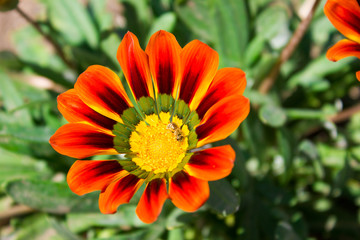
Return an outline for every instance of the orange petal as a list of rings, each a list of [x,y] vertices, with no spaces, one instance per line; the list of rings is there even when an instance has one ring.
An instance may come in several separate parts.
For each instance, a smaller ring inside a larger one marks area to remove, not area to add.
[[[141,48],[138,40],[136,36],[129,31],[124,37],[121,42],[118,49],[117,54],[117,58],[121,67],[125,77],[135,97],[135,98],[139,99],[143,96],[153,96],[151,79],[149,67],[148,58],[145,52]]]
[[[224,139],[230,135],[233,131],[237,129],[240,124],[247,116],[249,112],[250,108],[250,104],[248,99],[242,96],[231,96],[225,98],[218,102],[207,111],[196,130],[199,139],[198,146],[199,147],[209,143]]]
[[[360,9],[359,5],[356,0],[328,0],[325,5],[324,10],[325,13],[328,18],[335,27],[337,29],[344,35],[348,38],[359,43],[360,43]]]
[[[158,93],[163,93],[175,96],[176,94],[176,87],[179,83],[179,79],[181,76],[181,67],[180,56],[181,48],[173,34],[167,32],[163,30],[161,30],[152,35],[146,49],[146,52],[149,57],[149,62],[151,74],[155,82]]]
[[[116,212],[119,205],[126,203],[128,203],[135,193],[139,188],[144,181],[143,179],[140,179],[134,175],[130,174],[112,183],[107,187],[105,191],[100,194],[99,199],[99,205],[100,211],[104,214],[111,214]]]
[[[53,148],[58,152],[65,155],[76,158],[84,158],[95,155],[104,154],[119,154],[113,147],[113,140],[114,136],[111,131],[88,124],[82,123],[69,123],[59,128],[55,133],[50,139],[49,141]]]
[[[146,187],[144,192],[140,200],[136,209],[136,212],[139,218],[144,222],[149,224],[155,221],[158,217],[161,212],[164,203],[168,196],[166,188],[166,184],[165,179],[155,179],[149,183]]]
[[[81,195],[98,190],[102,191],[112,182],[118,178],[120,178],[125,172],[120,165],[117,160],[77,160],[72,166],[69,171],[67,175],[67,182],[71,190],[76,194]]]
[[[107,117],[119,122],[122,122],[120,116],[124,110],[125,110],[130,106],[132,106],[130,101],[127,96],[119,78],[114,72],[107,68],[102,66],[96,65],[91,66],[84,72],[78,78],[74,88],[75,88],[76,92],[82,101],[91,108],[97,112]]]
[[[58,104],[58,108],[67,121],[72,122],[80,122],[85,121],[98,126],[112,130],[113,125],[117,122],[100,114],[95,111],[86,105],[79,97],[74,89],[71,89],[59,95],[57,99]]]
[[[205,203],[209,196],[209,186],[207,181],[201,180],[191,176],[183,171],[176,174],[170,179],[169,196],[174,205],[179,208],[185,211],[191,212],[195,211],[199,208]]]
[[[338,42],[328,50],[326,56],[329,60],[333,61],[337,61],[346,57],[353,56],[360,58],[360,44],[356,42],[346,39],[344,39]]]
[[[359,82],[360,80],[360,71],[358,71],[357,73],[356,71],[356,76]]]
[[[243,94],[246,86],[246,82],[245,73],[241,69],[235,68],[225,68],[218,70],[204,98],[203,98],[196,111],[199,115],[200,119],[202,119],[208,109],[215,105],[219,101],[225,97],[237,95],[239,96]]]
[[[207,149],[197,152],[193,155],[188,163],[185,167],[186,170],[190,175],[203,180],[209,181],[213,181],[221,179],[229,175],[231,172],[234,165],[235,157],[235,153],[233,149],[232,149],[230,145],[216,147]]]
[[[180,85],[180,98],[189,104],[191,110],[195,110],[200,102],[204,96],[216,73],[218,66],[219,62],[219,58],[217,52],[212,49],[207,45],[197,40],[194,40],[186,45],[183,49],[181,53],[181,58],[182,64],[184,68],[183,75]]]

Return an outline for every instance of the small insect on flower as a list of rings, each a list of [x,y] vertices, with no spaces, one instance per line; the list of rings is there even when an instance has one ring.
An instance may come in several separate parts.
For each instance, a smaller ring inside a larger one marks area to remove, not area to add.
[[[176,123],[169,123],[166,128],[170,130],[170,131],[174,133],[175,138],[179,141],[181,141],[186,137],[183,134],[183,133],[179,126],[178,127]]]
[[[144,183],[145,188],[136,208],[136,213],[141,220],[147,223],[154,222],[158,217],[166,200],[170,199],[175,206],[189,212],[195,211],[205,203],[210,195],[208,181],[218,180],[229,175],[234,165],[235,153],[230,145],[201,149],[204,145],[227,138],[248,115],[250,106],[249,101],[243,94],[246,84],[245,73],[237,68],[226,68],[218,70],[218,54],[207,45],[197,40],[192,41],[182,48],[171,33],[164,31],[157,31],[151,38],[144,52],[135,35],[129,32],[124,36],[117,53],[117,57],[132,95],[128,96],[118,76],[108,68],[96,65],[90,67],[79,76],[74,88],[58,96],[58,108],[69,123],[59,128],[51,138],[50,143],[55,150],[62,154],[75,158],[82,159],[101,154],[116,155],[122,154],[122,158],[116,158],[109,160],[77,160],[70,169],[67,178],[70,189],[75,193],[80,195],[99,190],[99,207],[101,212],[107,214],[115,213],[119,205],[127,203]]]

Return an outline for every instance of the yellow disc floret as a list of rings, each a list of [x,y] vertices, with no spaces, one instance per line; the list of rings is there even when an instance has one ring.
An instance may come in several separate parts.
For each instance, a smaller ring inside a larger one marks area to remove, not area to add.
[[[130,138],[130,150],[137,155],[132,160],[143,170],[157,174],[159,173],[172,172],[184,158],[188,147],[188,138],[189,130],[187,125],[183,125],[183,121],[177,117],[173,117],[172,122],[170,122],[170,114],[162,112],[159,114],[160,120],[157,114],[153,114],[145,117],[144,121],[141,121],[136,127],[135,131],[132,132]]]

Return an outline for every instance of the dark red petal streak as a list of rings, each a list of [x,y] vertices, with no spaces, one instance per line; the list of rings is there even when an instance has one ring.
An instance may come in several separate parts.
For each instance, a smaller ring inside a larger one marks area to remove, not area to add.
[[[93,65],[80,75],[74,87],[78,95],[83,102],[91,108],[97,112],[107,117],[119,122],[122,122],[120,116],[124,110],[131,106],[132,106],[130,101],[127,96],[118,76],[114,72],[107,68],[102,66]]]
[[[191,176],[183,171],[176,174],[170,179],[169,196],[174,205],[179,208],[185,211],[191,212],[195,211],[199,208],[205,203],[209,196],[209,186],[207,181],[201,180]]]
[[[360,44],[351,40],[345,39],[342,40],[338,42],[328,50],[326,56],[329,60],[333,61],[337,61],[346,57],[353,56],[360,58]]]
[[[203,180],[209,181],[213,181],[221,179],[229,175],[231,172],[234,165],[235,157],[235,153],[233,149],[232,149],[230,145],[226,145],[224,146],[216,147],[204,150],[197,152],[193,155],[188,163],[185,167],[186,170],[190,175]]]
[[[155,221],[158,217],[161,212],[164,203],[168,196],[166,188],[166,184],[165,179],[155,179],[149,183],[146,187],[144,192],[140,200],[136,209],[136,213],[141,220],[146,223],[151,223]]]
[[[191,110],[195,110],[204,96],[216,73],[218,66],[219,62],[219,58],[217,52],[212,49],[207,45],[197,40],[194,40],[186,45],[183,49],[181,53],[181,60],[184,68],[183,75],[180,85],[180,98],[189,104]]]
[[[117,122],[113,120],[100,114],[89,107],[81,100],[74,89],[71,89],[59,95],[57,99],[58,104],[58,108],[67,121],[72,122],[80,122],[85,121],[98,126],[112,130],[113,125]]]
[[[64,155],[76,158],[84,158],[95,155],[104,154],[117,154],[117,151],[113,147],[113,140],[114,136],[111,131],[94,126],[89,124],[81,123],[69,123],[59,128],[51,138],[49,142],[56,151]]]
[[[200,119],[202,119],[208,109],[210,108],[223,98],[230,96],[238,95],[238,96],[242,95],[244,91],[246,86],[246,82],[245,73],[241,69],[235,68],[224,68],[219,70],[218,70],[204,98],[203,98],[196,111],[199,115]]]
[[[360,8],[358,2],[355,0],[328,0],[325,5],[324,10],[326,15],[334,26],[344,35],[348,38],[359,43],[360,43]]]
[[[159,93],[162,93],[171,95],[173,94],[176,86],[178,86],[181,75],[181,67],[180,56],[181,48],[173,34],[161,30],[152,35],[146,49],[146,52],[149,58],[150,70],[157,87]]]
[[[129,31],[124,37],[121,42],[117,52],[117,58],[121,67],[125,77],[135,97],[138,99],[143,96],[152,96],[152,88],[150,72],[149,67],[148,58],[145,52],[141,48],[138,40],[136,36]]]
[[[140,187],[144,180],[140,179],[133,175],[130,174],[112,183],[107,187],[105,191],[100,194],[99,201],[99,205],[100,211],[104,214],[111,214],[116,212],[119,205],[126,203],[128,203],[138,189]]]
[[[77,160],[72,166],[69,171],[67,175],[67,182],[71,190],[78,195],[82,195],[90,192],[99,190],[102,191],[112,182],[121,176],[125,172],[120,165],[117,160]]]
[[[250,104],[248,99],[242,96],[232,96],[225,98],[218,102],[207,111],[196,130],[199,139],[198,146],[199,147],[209,143],[224,139],[230,135],[233,131],[237,129],[240,124],[247,116],[249,112],[250,108]]]

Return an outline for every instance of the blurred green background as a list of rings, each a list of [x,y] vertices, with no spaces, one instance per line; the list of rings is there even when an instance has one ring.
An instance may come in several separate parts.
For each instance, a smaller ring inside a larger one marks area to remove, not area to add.
[[[273,85],[267,91],[260,90],[263,83],[279,65],[279,57],[301,22],[305,19],[313,5],[314,0],[82,0],[22,0],[16,9],[0,13],[0,157],[0,240],[63,239],[112,239],[116,240],[131,239],[151,240],[160,239],[178,240],[185,239],[220,239],[279,240],[328,239],[351,240],[360,239],[360,84],[355,77],[355,72],[360,69],[359,59],[348,58],[335,63],[328,61],[325,56],[326,50],[342,37],[323,14],[323,7],[326,1],[321,1],[305,34],[289,59],[283,63]],[[246,71],[248,84],[245,94],[253,104],[250,115],[230,137],[216,144],[231,144],[236,151],[237,157],[232,174],[224,180],[210,183],[211,193],[209,201],[196,213],[185,213],[167,202],[157,222],[150,225],[143,224],[135,215],[136,197],[130,204],[121,206],[115,215],[101,215],[97,203],[98,192],[80,197],[70,191],[65,181],[66,174],[74,160],[56,153],[48,143],[48,139],[65,121],[56,108],[56,98],[58,94],[72,87],[78,75],[92,64],[104,65],[121,74],[116,57],[117,48],[126,31],[132,31],[139,39],[144,49],[151,34],[160,29],[173,32],[182,47],[192,39],[199,39],[214,48],[220,54],[220,67],[238,67]],[[27,21],[20,15],[21,11],[32,19]]]

